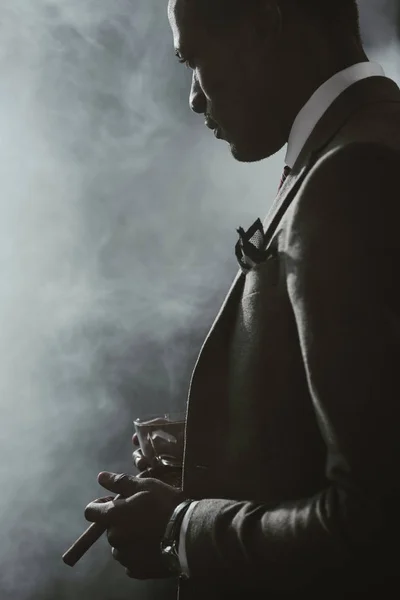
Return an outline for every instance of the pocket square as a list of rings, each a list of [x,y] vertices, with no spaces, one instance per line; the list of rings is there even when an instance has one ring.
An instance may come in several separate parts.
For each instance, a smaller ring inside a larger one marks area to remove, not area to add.
[[[239,239],[235,247],[235,252],[240,268],[245,275],[255,266],[265,261],[267,257],[267,251],[264,247],[265,238],[262,221],[258,218],[246,232],[240,227],[236,230],[239,234]]]

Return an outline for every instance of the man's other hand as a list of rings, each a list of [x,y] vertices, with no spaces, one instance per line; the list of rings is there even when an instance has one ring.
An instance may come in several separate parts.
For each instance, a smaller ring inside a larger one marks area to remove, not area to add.
[[[167,578],[171,576],[163,562],[160,546],[168,522],[176,506],[185,499],[181,490],[153,478],[140,478],[125,474],[103,472],[98,475],[98,481],[106,490],[123,495],[122,499],[115,500],[99,499],[89,503],[85,510],[85,518],[89,521],[103,524],[107,529],[107,537],[112,549],[112,556],[125,567],[127,576],[137,579],[154,579]]]
[[[139,447],[133,451],[132,455],[134,466],[141,472],[142,472],[150,468],[150,463],[143,455],[141,448]],[[132,442],[134,446],[139,446],[139,442],[137,434],[135,433],[132,438]]]

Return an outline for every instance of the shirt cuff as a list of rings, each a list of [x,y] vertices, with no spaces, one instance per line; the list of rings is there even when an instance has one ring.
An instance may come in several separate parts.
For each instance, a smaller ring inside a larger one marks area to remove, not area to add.
[[[182,521],[179,535],[178,550],[178,555],[181,568],[183,574],[189,577],[189,570],[187,560],[185,542],[186,533],[190,517],[192,512],[198,501],[193,501],[189,506],[189,507],[186,511]]]

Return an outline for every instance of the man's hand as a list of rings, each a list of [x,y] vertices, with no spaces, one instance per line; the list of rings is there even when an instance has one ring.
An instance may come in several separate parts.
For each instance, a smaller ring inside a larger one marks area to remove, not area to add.
[[[134,446],[139,447],[133,451],[132,456],[133,462],[136,468],[141,472],[142,472],[150,468],[151,466],[147,459],[145,458],[139,445],[138,435],[135,433],[132,438],[132,442]]]
[[[127,576],[137,579],[152,579],[167,578],[171,575],[163,564],[160,546],[168,522],[176,506],[185,499],[182,491],[153,478],[147,478],[141,479],[130,475],[101,472],[98,477],[98,481],[105,489],[123,495],[124,499],[107,501],[99,499],[89,503],[85,510],[85,517],[88,521],[100,523],[107,527],[107,536],[112,549],[112,556],[125,567]]]
[[[147,458],[143,454],[142,450],[140,446],[139,438],[137,433],[135,433],[132,438],[133,446],[138,448],[133,451],[132,456],[133,462],[135,466],[140,472],[144,474],[144,476],[147,476],[145,471],[149,472],[151,465]],[[167,424],[168,420],[162,417],[157,417],[147,422],[147,424],[158,425],[162,425]]]

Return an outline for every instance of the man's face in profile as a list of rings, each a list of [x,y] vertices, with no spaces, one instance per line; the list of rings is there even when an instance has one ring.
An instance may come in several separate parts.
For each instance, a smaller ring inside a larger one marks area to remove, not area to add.
[[[251,14],[224,24],[210,26],[207,15],[199,14],[198,5],[203,0],[169,0],[168,15],[178,59],[185,62],[193,71],[192,87],[190,93],[190,106],[196,113],[204,114],[207,125],[214,129],[216,135],[230,144],[232,154],[238,161],[251,162],[270,156],[280,150],[286,141],[279,118],[280,97],[282,93],[275,74],[274,58],[265,38],[258,33],[254,23],[256,16]]]

